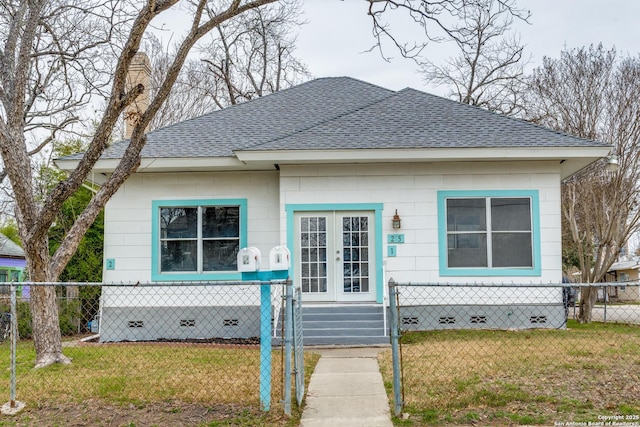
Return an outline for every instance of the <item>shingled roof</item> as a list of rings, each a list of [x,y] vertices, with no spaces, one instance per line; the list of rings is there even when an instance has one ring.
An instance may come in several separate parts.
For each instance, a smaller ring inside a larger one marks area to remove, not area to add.
[[[316,79],[270,95],[149,132],[148,141],[142,152],[142,158],[205,157],[233,156],[236,150],[368,149],[388,148],[489,147],[571,147],[604,146],[598,142],[586,140],[551,130],[520,120],[508,117],[412,89],[406,89],[396,92],[348,77]],[[128,141],[119,141],[104,153],[103,158],[118,159],[123,153]]]
[[[342,149],[464,148],[527,147],[569,147],[602,146],[599,142],[586,140],[551,130],[531,123],[497,114],[409,88],[391,94],[381,99],[297,132],[248,148],[266,150]]]
[[[25,256],[24,250],[18,245],[11,240],[6,236],[0,232],[0,257],[13,258],[20,258],[24,260]]]
[[[286,163],[333,163],[340,162],[502,160],[556,160],[560,162],[563,178],[606,155],[610,147],[600,142],[583,139],[410,88],[394,91],[348,77],[333,77],[316,79],[282,91],[149,132],[142,154],[140,171],[238,170],[249,168],[267,168]],[[100,173],[111,172],[129,143],[125,140],[114,143],[103,155],[93,171]],[[80,158],[80,154],[55,160],[62,169],[73,169]]]
[[[382,100],[394,94],[394,92],[368,83],[350,78],[324,78],[315,80],[272,94],[159,129],[148,133],[148,141],[142,152],[142,157],[164,158],[169,157],[204,157],[233,156],[235,150],[268,144],[309,129]],[[102,158],[120,158],[126,148],[127,141],[122,141],[115,144],[106,151]]]

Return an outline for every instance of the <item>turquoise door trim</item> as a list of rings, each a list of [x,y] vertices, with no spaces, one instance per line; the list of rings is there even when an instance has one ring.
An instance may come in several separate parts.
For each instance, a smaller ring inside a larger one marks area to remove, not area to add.
[[[295,242],[294,229],[294,213],[299,212],[328,211],[374,211],[375,225],[374,224],[375,235],[376,287],[376,302],[382,304],[384,300],[383,253],[383,241],[382,218],[383,203],[340,203],[338,204],[285,204],[287,235],[287,246],[292,252],[291,267],[289,271],[289,276],[294,278],[293,266],[296,264],[294,259],[295,255],[293,250]]]
[[[240,248],[247,247],[247,199],[186,199],[184,200],[156,200],[152,201],[152,263],[151,281],[187,281],[242,280],[242,274],[236,271],[223,272],[191,273],[161,273],[159,263],[160,244],[159,231],[159,209],[162,207],[186,207],[209,206],[240,206]]]
[[[463,190],[461,191],[437,191],[437,197],[438,201],[439,271],[440,276],[519,276],[542,276],[541,261],[540,224],[539,195],[538,190]],[[472,197],[484,198],[489,197],[529,197],[531,200],[533,260],[533,267],[529,268],[448,268],[447,260],[446,203],[446,198],[470,198]]]

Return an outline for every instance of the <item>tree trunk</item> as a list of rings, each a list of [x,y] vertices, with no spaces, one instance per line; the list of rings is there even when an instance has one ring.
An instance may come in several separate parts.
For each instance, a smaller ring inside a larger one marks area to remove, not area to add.
[[[30,302],[32,321],[32,326],[36,356],[35,367],[40,368],[56,363],[68,364],[72,361],[62,353],[62,343],[55,287],[51,285],[34,285],[30,292],[31,302]],[[30,256],[28,270],[32,282],[52,282],[49,272],[48,242],[45,240],[34,245],[29,245],[31,250],[37,253],[37,256]]]
[[[592,311],[595,304],[597,300],[598,288],[596,287],[582,287],[580,293],[579,310],[578,319],[579,323],[587,323],[591,322],[592,318]]]

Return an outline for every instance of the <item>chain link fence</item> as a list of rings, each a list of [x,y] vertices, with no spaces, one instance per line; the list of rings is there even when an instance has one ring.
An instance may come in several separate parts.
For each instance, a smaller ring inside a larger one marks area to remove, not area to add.
[[[286,372],[294,357],[304,360],[301,346],[286,348],[285,344],[293,341],[295,318],[301,315],[290,281],[241,282],[122,284],[88,283],[20,284],[13,293],[9,291],[9,284],[3,285],[0,295],[0,312],[11,321],[11,294],[15,295],[15,323],[19,339],[16,351],[18,395],[32,403],[46,401],[54,394],[68,395],[72,400],[103,399],[110,402],[151,402],[169,399],[208,405],[231,405],[254,407],[266,410],[276,407],[291,415],[291,383],[304,387],[304,383],[292,381],[293,370]],[[55,286],[65,355],[73,359],[72,369],[64,377],[44,378],[27,369],[34,364],[30,299],[40,286]],[[9,340],[5,340],[0,350],[9,359]]]
[[[581,285],[554,284],[548,285],[484,284],[403,284],[390,281],[389,289],[392,350],[381,358],[381,367],[386,381],[394,384],[395,413],[427,424],[470,423],[484,425],[530,424],[549,425],[605,425],[605,421],[617,420],[636,426],[640,425],[640,298],[623,301],[616,300],[611,284]],[[580,294],[588,287],[598,288],[598,301],[593,309],[592,323],[581,324],[576,321]],[[634,292],[627,284],[627,296]]]

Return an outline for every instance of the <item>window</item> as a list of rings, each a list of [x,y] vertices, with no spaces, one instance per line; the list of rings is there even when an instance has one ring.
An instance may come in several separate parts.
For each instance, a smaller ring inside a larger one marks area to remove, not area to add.
[[[439,192],[440,248],[440,269],[442,275],[539,275],[538,238],[537,222],[538,212],[537,192],[494,191],[486,195],[481,192],[453,192]]]
[[[8,282],[8,271],[4,270],[0,270],[0,282]],[[3,294],[10,294],[10,286],[8,285],[1,285],[0,288],[0,293]]]
[[[153,258],[154,280],[183,280],[234,279],[229,274],[237,274],[237,255],[240,248],[246,246],[246,200],[232,200],[204,201],[153,201],[154,251]]]

